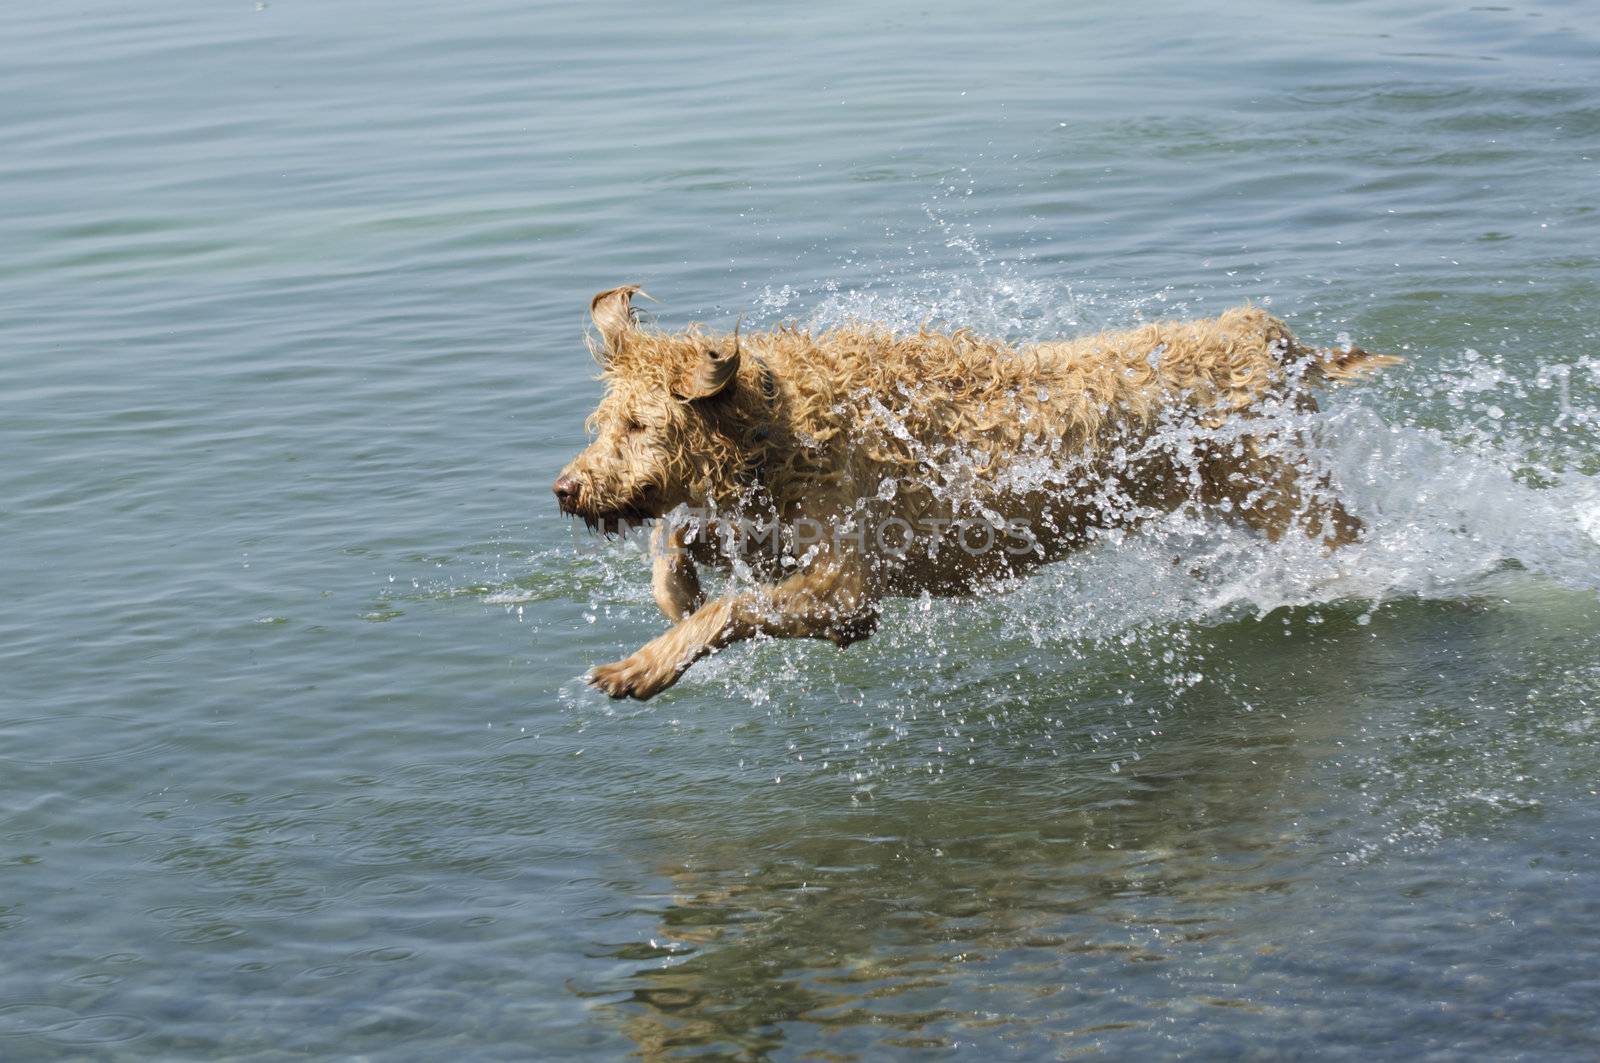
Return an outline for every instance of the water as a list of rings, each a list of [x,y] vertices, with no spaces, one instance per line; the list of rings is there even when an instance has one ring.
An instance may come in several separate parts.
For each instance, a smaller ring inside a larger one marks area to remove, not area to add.
[[[1594,1008],[1599,950],[1600,432],[1600,20],[1584,2],[1181,5],[641,5],[196,3],[129,6],[81,0],[14,11],[0,40],[0,574],[0,1056],[8,1059],[545,1058],[883,1059],[930,1051],[1033,1060],[1098,1050],[1113,1058],[1574,1058],[1600,1051]],[[935,319],[1026,339],[1265,302],[1307,338],[1406,354],[1408,366],[1329,404],[1323,452],[1373,538],[1334,557],[1183,519],[1084,554],[982,603],[895,602],[878,637],[855,648],[763,643],[719,655],[648,706],[609,704],[577,677],[659,631],[637,555],[575,535],[547,492],[598,393],[581,339],[590,294],[632,280],[658,297],[662,323]]]

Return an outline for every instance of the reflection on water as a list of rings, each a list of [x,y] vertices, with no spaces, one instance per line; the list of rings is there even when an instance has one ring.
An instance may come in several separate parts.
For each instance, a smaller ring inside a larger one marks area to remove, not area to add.
[[[1397,603],[1364,624],[1358,610],[1299,610],[1190,633],[1184,657],[1166,663],[1163,639],[1093,668],[1092,680],[1019,679],[979,757],[950,759],[930,774],[911,757],[868,796],[842,783],[835,767],[756,788],[741,780],[697,803],[645,799],[647,817],[657,828],[659,892],[604,918],[590,971],[571,986],[625,1032],[642,1058],[761,1059],[793,1046],[791,1058],[874,1059],[886,1050],[986,1046],[1032,1057],[1103,1047],[1120,1055],[1218,1050],[1279,1028],[1294,1008],[1316,1025],[1351,1002],[1319,998],[1318,981],[1331,967],[1356,980],[1376,1039],[1428,1006],[1401,977],[1361,953],[1330,952],[1296,912],[1310,905],[1337,937],[1345,925],[1392,950],[1405,936],[1351,874],[1365,858],[1334,839],[1352,819],[1376,850],[1403,853],[1425,840],[1429,853],[1485,830],[1505,845],[1540,802],[1525,798],[1531,756],[1555,757],[1562,723],[1482,707],[1473,719],[1427,707],[1370,715],[1362,679],[1378,668],[1420,693],[1438,688],[1442,652],[1453,661],[1451,681],[1498,690],[1508,705],[1530,688],[1521,677],[1542,666],[1582,677],[1583,653],[1559,638],[1574,618],[1595,631],[1600,609],[1561,594],[1539,607],[1568,614],[1527,621],[1553,638],[1546,651],[1506,672],[1506,618],[1471,600],[1448,606]],[[1203,661],[1213,674],[1162,698],[1165,677]],[[1131,722],[1128,697],[1161,712]],[[1135,730],[1161,739],[1128,757]]]
[[[867,1051],[874,1044],[953,1047],[983,1028],[1008,1039],[1065,1038],[1122,1023],[1148,1025],[1151,1005],[1109,1000],[1118,981],[1142,978],[1132,967],[1166,962],[1190,943],[1230,935],[1229,902],[1237,894],[1289,890],[1303,865],[1265,807],[1295,752],[1286,730],[1258,733],[1252,762],[1230,756],[1186,767],[1145,758],[1130,785],[1099,795],[1052,796],[1049,778],[1011,773],[1012,793],[947,774],[934,804],[878,800],[870,811],[808,818],[800,839],[788,828],[695,846],[666,874],[672,893],[647,948],[635,942],[608,950],[614,958],[655,962],[603,988],[628,994],[608,1007],[646,1058],[667,1058],[680,1046],[713,1046],[757,1056],[782,1044],[785,1023],[807,1023],[806,1044]],[[1240,766],[1249,766],[1250,786],[1233,785]]]

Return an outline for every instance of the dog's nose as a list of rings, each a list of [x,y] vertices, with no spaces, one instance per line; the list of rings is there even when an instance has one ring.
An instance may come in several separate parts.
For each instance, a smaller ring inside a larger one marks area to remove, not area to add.
[[[569,509],[575,504],[579,493],[579,483],[571,477],[562,476],[553,484],[553,491],[557,498],[559,506],[564,510]]]

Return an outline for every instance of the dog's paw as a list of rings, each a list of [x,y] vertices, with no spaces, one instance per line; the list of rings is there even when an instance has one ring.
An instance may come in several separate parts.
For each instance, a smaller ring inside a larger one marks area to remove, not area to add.
[[[839,649],[843,649],[856,642],[865,640],[875,632],[879,623],[879,612],[875,609],[864,609],[852,615],[847,621],[836,626],[827,635]]]
[[[590,684],[615,699],[630,697],[640,700],[646,700],[673,684],[678,677],[678,670],[668,663],[664,665],[656,655],[640,651],[623,660],[595,667],[586,678]]]

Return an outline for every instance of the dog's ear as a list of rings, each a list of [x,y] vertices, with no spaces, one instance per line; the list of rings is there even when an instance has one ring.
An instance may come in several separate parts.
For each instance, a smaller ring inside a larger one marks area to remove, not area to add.
[[[711,398],[723,393],[730,387],[736,378],[740,361],[739,324],[737,322],[730,341],[709,346],[702,354],[691,373],[687,386],[676,394],[679,398],[688,401]]]
[[[591,301],[591,318],[604,342],[603,357],[617,353],[625,342],[628,335],[637,330],[638,312],[631,304],[632,297],[637,294],[647,297],[637,285],[625,285],[598,293]]]

